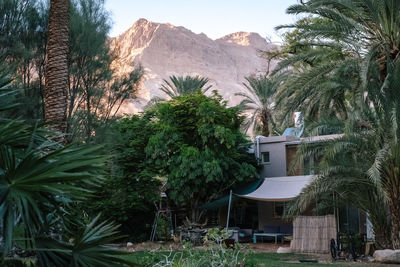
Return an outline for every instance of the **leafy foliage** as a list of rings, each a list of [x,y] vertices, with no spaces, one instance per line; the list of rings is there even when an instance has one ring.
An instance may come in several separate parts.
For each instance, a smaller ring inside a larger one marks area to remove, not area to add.
[[[138,261],[142,266],[169,266],[190,267],[199,266],[203,267],[214,266],[228,267],[232,266],[253,266],[249,259],[253,255],[249,251],[244,249],[240,244],[236,244],[234,248],[228,248],[220,241],[216,243],[207,243],[207,250],[200,250],[193,247],[190,243],[184,244],[184,248],[182,251],[176,252],[171,251],[166,253],[149,252],[144,254]]]
[[[81,148],[70,149],[66,148],[52,152],[46,155],[40,155],[37,150],[28,152],[21,158],[15,158],[16,151],[9,147],[2,147],[1,152],[2,180],[0,188],[0,199],[2,203],[1,213],[4,219],[4,228],[6,239],[5,248],[7,252],[11,245],[13,228],[19,216],[21,221],[27,228],[27,233],[35,233],[44,222],[48,207],[41,207],[46,209],[42,211],[38,203],[52,203],[56,204],[57,200],[61,202],[59,195],[66,195],[61,201],[67,201],[69,198],[78,199],[82,198],[84,191],[80,186],[74,186],[71,182],[81,181],[92,176],[86,171],[98,167],[99,157],[90,155],[95,149]],[[71,157],[75,157],[76,161],[71,161]]]
[[[132,71],[120,77],[116,74],[116,70],[111,65],[112,61],[117,58],[117,51],[112,51],[109,44],[107,35],[111,26],[109,15],[104,8],[104,1],[98,0],[80,0],[75,2],[71,9],[70,41],[71,45],[71,53],[69,65],[70,75],[68,118],[68,124],[69,140],[83,139],[87,142],[94,141],[95,138],[103,138],[107,133],[107,129],[117,114],[123,102],[129,97],[133,97],[135,92],[144,72],[141,66],[134,66]]]
[[[358,56],[347,51],[337,43],[337,39],[327,41],[317,37],[309,37],[306,33],[305,27],[312,24],[321,25],[329,24],[329,19],[315,16],[302,19],[296,22],[296,24],[289,26],[293,31],[285,33],[285,43],[282,50],[279,53],[279,57],[284,60],[279,62],[273,74],[284,72],[290,77],[283,85],[277,94],[276,99],[277,108],[280,112],[281,120],[288,120],[292,113],[296,111],[302,111],[306,118],[311,121],[315,122],[324,118],[338,119],[342,120],[347,118],[349,105],[353,102],[357,96],[360,70]]]
[[[108,125],[113,122],[123,102],[128,98],[134,96],[143,73],[143,68],[139,65],[132,66],[132,71],[120,76],[116,76],[116,70],[111,67],[111,63],[117,56],[117,50],[112,51],[107,37],[111,23],[108,12],[104,11],[104,0],[77,0],[71,1],[70,16],[70,53],[68,62],[69,74],[67,128],[68,134],[68,143],[78,139],[93,142],[96,136],[102,141],[107,132]],[[11,70],[13,82],[12,86],[18,90],[15,96],[22,107],[6,115],[22,118],[33,124],[44,119],[44,84],[45,54],[48,31],[48,19],[49,7],[46,1],[22,0],[5,0],[0,3],[0,17],[5,18],[0,24],[0,60],[7,63],[7,67]]]
[[[159,188],[161,184],[157,177],[157,169],[152,165],[148,163],[145,151],[146,146],[150,137],[154,132],[151,126],[149,118],[145,116],[142,118],[135,115],[130,118],[124,118],[113,125],[116,129],[111,134],[114,138],[110,147],[113,155],[110,164],[111,169],[110,174],[106,179],[103,190],[98,190],[96,194],[86,206],[93,213],[101,212],[104,218],[111,219],[121,224],[121,231],[130,236],[130,240],[141,241],[148,239],[150,235],[150,223],[154,218],[154,203],[159,200]]]
[[[81,232],[74,236],[73,242],[60,241],[55,239],[43,238],[36,239],[36,249],[38,253],[37,257],[39,262],[42,266],[72,266],[76,267],[81,266],[138,266],[120,257],[121,255],[125,255],[129,253],[105,245],[122,237],[116,235],[118,226],[105,222],[99,222],[99,216],[97,216],[88,224],[85,227]]]
[[[105,157],[98,153],[100,147],[90,146],[69,146],[61,148],[47,138],[50,133],[43,129],[27,125],[24,121],[1,119],[0,124],[0,235],[0,265],[6,264],[5,259],[17,245],[15,234],[18,227],[23,227],[24,250],[37,256],[37,265],[42,266],[59,266],[69,264],[73,266],[86,266],[101,259],[103,265],[95,264],[101,266],[109,266],[111,262],[128,263],[115,256],[123,253],[110,248],[105,244],[116,239],[115,232],[116,226],[109,223],[98,223],[98,218],[94,219],[87,227],[81,235],[67,229],[64,221],[68,216],[68,210],[70,203],[85,200],[90,192],[85,189],[85,184],[102,183],[101,172]],[[0,92],[8,90],[4,82]],[[81,224],[74,217],[75,224]],[[71,246],[71,250],[64,249]],[[8,108],[14,107],[10,104]]]
[[[147,238],[150,228],[149,222],[153,219],[154,203],[159,200],[159,194],[162,177],[167,177],[167,193],[176,205],[191,208],[193,221],[201,218],[201,212],[196,209],[197,205],[217,197],[225,190],[239,182],[254,178],[257,174],[255,159],[247,151],[250,144],[240,131],[241,119],[236,108],[226,108],[226,104],[216,95],[210,99],[199,92],[194,94],[176,97],[168,102],[158,104],[140,116],[135,115],[129,118],[123,118],[114,124],[113,138],[112,145],[108,149],[114,154],[108,165],[111,175],[106,178],[104,189],[97,191],[95,196],[82,208],[90,213],[96,213],[100,211],[106,216],[120,223],[123,232],[130,235],[130,240],[142,240]]]
[[[207,97],[199,91],[198,93],[176,97],[165,103],[160,103],[148,112],[154,122],[154,133],[150,138],[145,152],[153,164],[161,169],[161,174],[167,176],[167,194],[176,204],[188,206],[192,212],[191,216],[192,221],[198,221],[202,214],[195,208],[200,204],[218,196],[225,190],[239,182],[250,180],[257,176],[256,163],[254,157],[247,153],[249,143],[240,131],[242,119],[238,114],[238,108],[227,108],[220,96]]]
[[[372,136],[363,140],[366,136],[354,128],[355,132],[351,132],[336,140],[327,141],[311,144],[303,144],[300,148],[300,160],[308,156],[313,155],[317,157],[321,157],[321,162],[319,168],[319,173],[315,180],[298,196],[293,200],[285,211],[290,216],[297,216],[309,208],[317,200],[325,205],[324,209],[331,213],[333,209],[338,207],[342,202],[348,202],[364,211],[368,213],[369,219],[373,223],[377,246],[390,247],[390,217],[388,208],[384,193],[379,188],[370,178],[367,174],[368,169],[373,165],[374,158],[373,156],[374,152],[371,148]]]
[[[43,110],[41,106],[44,93],[44,71],[45,49],[47,37],[47,20],[48,7],[43,1],[23,0],[5,0],[0,2],[0,17],[4,18],[0,24],[0,60],[4,63],[6,62],[12,78],[14,86],[17,89],[16,96],[24,108],[12,111],[9,116],[13,115],[17,117],[22,117],[30,120],[34,120],[43,117]]]
[[[348,109],[363,98],[365,88],[373,71],[379,71],[379,81],[383,81],[387,73],[387,62],[396,58],[399,53],[399,40],[398,35],[400,24],[398,17],[399,3],[395,1],[356,1],[352,0],[340,1],[327,1],[317,0],[289,7],[287,11],[290,14],[303,14],[311,16],[292,25],[283,25],[276,28],[294,29],[291,34],[296,38],[288,38],[288,46],[295,54],[280,62],[277,71],[281,71],[289,66],[300,68],[277,96],[277,104],[288,113],[295,109],[303,111],[306,115],[315,119],[323,117],[336,117],[340,119],[347,119],[349,111]],[[300,45],[302,49],[298,50],[294,49]],[[378,70],[373,66],[378,62]]]

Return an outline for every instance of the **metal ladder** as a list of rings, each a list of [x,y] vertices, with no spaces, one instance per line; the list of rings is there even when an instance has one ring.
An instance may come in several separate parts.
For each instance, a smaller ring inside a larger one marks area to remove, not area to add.
[[[152,229],[150,237],[150,241],[154,242],[155,240],[158,224],[158,220],[160,216],[161,213],[166,213],[167,215],[170,226],[170,228],[172,231],[173,234],[173,227],[172,216],[172,212],[168,210],[164,211],[157,211],[155,217],[152,227]]]

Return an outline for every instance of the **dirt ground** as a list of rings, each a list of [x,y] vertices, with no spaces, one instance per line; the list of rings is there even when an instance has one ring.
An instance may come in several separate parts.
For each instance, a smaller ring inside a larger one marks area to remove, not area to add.
[[[259,253],[276,252],[279,247],[290,247],[289,243],[282,244],[280,243],[276,244],[272,243],[255,243],[257,244],[251,243],[247,243],[243,245],[250,247],[248,248],[250,249],[256,253]]]
[[[161,251],[178,250],[182,249],[182,243],[166,242],[143,242],[141,243],[137,243],[130,245],[132,246],[127,246],[127,243],[120,244],[119,246],[133,252],[138,251],[145,251],[143,250],[152,251]],[[244,243],[240,244],[250,249],[256,253],[276,252],[279,247],[289,247],[288,243],[284,244],[264,243],[259,243],[255,244],[251,243]],[[203,249],[203,247],[199,246],[198,249]]]

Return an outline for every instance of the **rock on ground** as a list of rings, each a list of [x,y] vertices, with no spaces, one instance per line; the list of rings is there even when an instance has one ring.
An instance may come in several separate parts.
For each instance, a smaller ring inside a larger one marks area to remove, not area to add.
[[[277,249],[277,253],[279,254],[286,253],[290,253],[292,252],[290,247],[280,247]]]
[[[376,250],[373,255],[376,261],[384,263],[396,263],[400,264],[400,250],[396,250],[386,249],[384,250]]]

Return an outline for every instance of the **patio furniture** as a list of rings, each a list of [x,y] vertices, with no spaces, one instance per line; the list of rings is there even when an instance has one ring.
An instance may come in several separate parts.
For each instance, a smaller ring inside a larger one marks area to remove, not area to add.
[[[267,237],[274,237],[275,241],[275,244],[277,244],[278,237],[282,238],[281,239],[281,243],[283,243],[283,237],[286,235],[282,233],[254,233],[253,236],[253,243],[256,243],[257,241],[257,237],[262,237],[260,238]]]
[[[280,233],[284,234],[283,241],[287,241],[291,242],[293,239],[293,226],[291,225],[281,225],[279,231]]]
[[[253,230],[251,229],[241,229],[238,227],[231,227],[227,229],[231,231],[232,231],[232,235],[228,238],[232,238],[236,240],[235,241],[240,243],[251,242],[252,238]]]
[[[285,237],[288,237],[292,235],[293,231],[293,227],[290,225],[282,225],[278,226],[270,225],[264,225],[263,230],[263,232],[255,233],[253,236],[253,243],[256,243],[257,239],[257,237],[261,237],[263,241],[265,236],[265,238],[274,239],[276,245],[278,238],[281,238],[281,242],[283,243],[285,239]]]
[[[253,229],[240,229],[238,233],[239,241],[240,243],[244,243],[251,242],[252,239]]]
[[[293,235],[285,235],[283,238],[284,242],[285,241],[291,242],[293,239]]]

